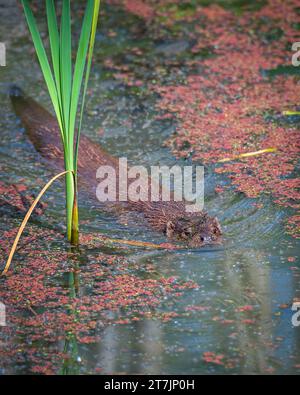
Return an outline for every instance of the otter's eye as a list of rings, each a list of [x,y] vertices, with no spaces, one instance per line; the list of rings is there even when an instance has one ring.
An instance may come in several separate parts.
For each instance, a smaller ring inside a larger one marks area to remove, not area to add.
[[[200,238],[201,242],[204,242],[205,240],[205,239],[202,235]]]

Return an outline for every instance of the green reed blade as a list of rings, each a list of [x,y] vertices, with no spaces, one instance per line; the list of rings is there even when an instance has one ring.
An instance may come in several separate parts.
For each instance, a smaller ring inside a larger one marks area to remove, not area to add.
[[[78,48],[74,71],[72,90],[71,106],[70,111],[70,132],[73,133],[71,140],[74,141],[75,127],[78,105],[83,79],[86,64],[86,60],[88,51],[93,17],[93,6],[94,0],[88,0],[88,2],[83,21],[81,33]]]
[[[46,0],[47,21],[53,70],[52,70],[28,0],[22,0],[23,7],[41,67],[60,127],[64,153],[65,168],[67,172],[66,177],[66,199],[67,221],[68,239],[76,244],[78,239],[78,218],[77,195],[77,167],[79,140],[83,116],[84,106],[91,66],[100,6],[100,0],[88,0],[82,26],[74,68],[74,73],[72,77],[72,45],[70,0],[62,0],[62,11],[59,30],[58,25],[54,0]],[[74,143],[75,129],[81,92],[82,90],[82,101],[79,114],[77,135],[75,148]]]
[[[58,98],[60,110],[61,118],[62,116],[61,97],[60,74],[60,44],[59,33],[55,9],[54,0],[46,0],[47,19],[49,36],[52,61],[53,68],[56,86],[58,94]]]
[[[29,4],[29,0],[22,0],[22,3],[30,32],[31,33],[36,52],[42,71],[52,102],[57,118],[62,133],[61,137],[64,142],[63,130],[58,101],[58,95],[57,91],[50,66],[48,60],[46,52],[40,35],[38,30],[37,25]]]
[[[61,91],[62,105],[64,124],[66,130],[67,136],[67,145],[70,157],[73,162],[73,151],[70,139],[69,123],[70,111],[71,92],[72,86],[72,60],[71,37],[71,25],[70,4],[70,0],[63,0],[62,14],[61,19],[60,44],[60,71]],[[70,161],[70,166],[74,166],[73,165]]]
[[[70,120],[70,107],[71,97],[72,75],[72,60],[71,25],[70,0],[62,0],[62,10],[60,30],[60,90],[62,107],[63,121],[63,125],[65,130],[66,138],[64,146],[65,151],[65,155],[64,157],[66,170],[74,170],[73,159],[74,152],[73,151],[73,143],[71,139],[71,135],[69,126]],[[68,239],[72,241],[73,208],[75,200],[76,188],[73,177],[68,173],[66,176],[66,206]]]
[[[80,137],[84,108],[88,84],[90,73],[94,48],[96,34],[100,7],[100,0],[94,0],[93,18],[92,23],[91,35],[89,43],[89,48],[88,55],[87,66],[84,85],[83,94],[80,112],[79,121],[78,131],[76,141],[74,161],[74,168],[76,173],[77,171],[78,156]]]

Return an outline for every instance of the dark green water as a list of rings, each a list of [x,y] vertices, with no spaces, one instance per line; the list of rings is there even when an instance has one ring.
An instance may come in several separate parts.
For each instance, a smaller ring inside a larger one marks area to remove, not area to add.
[[[223,247],[204,249],[200,251],[147,251],[131,248],[127,252],[129,258],[143,267],[145,261],[151,259],[157,273],[166,277],[177,276],[186,281],[192,280],[200,286],[185,293],[176,301],[175,310],[179,315],[168,322],[148,319],[126,325],[116,324],[102,328],[100,342],[90,345],[79,345],[76,354],[80,357],[79,372],[92,372],[95,366],[101,366],[103,373],[185,374],[222,373],[299,373],[300,359],[300,329],[292,326],[292,300],[300,296],[298,263],[290,262],[287,257],[298,257],[299,242],[285,235],[283,226],[287,213],[271,202],[269,198],[260,198],[265,207],[259,210],[253,205],[254,201],[232,191],[217,196],[213,189],[219,181],[210,169],[206,169],[206,210],[219,217],[223,226],[225,238]],[[164,59],[184,56],[189,46],[184,42],[177,43],[175,54],[170,43],[153,42],[145,34],[139,39],[138,30],[133,32],[130,26],[138,22],[111,8],[106,8],[97,40],[97,47],[91,83],[93,94],[88,99],[85,131],[93,140],[101,142],[112,154],[126,156],[133,164],[173,164],[177,162],[161,143],[175,130],[175,123],[155,120],[155,104],[158,98],[143,88],[127,87],[103,67],[103,60],[110,56],[118,65],[135,63],[143,80],[156,80],[155,68],[164,66]],[[25,183],[35,195],[40,186],[47,181],[52,173],[41,162],[27,138],[11,108],[7,94],[9,83],[14,82],[50,108],[38,65],[33,62],[32,49],[22,15],[11,0],[11,7],[1,10],[0,41],[5,41],[8,49],[7,66],[0,68],[0,131],[1,135],[0,154],[0,180],[6,183]],[[123,226],[113,217],[98,211],[82,198],[81,205],[81,219],[85,221],[81,228],[83,232],[102,232],[110,236],[161,243],[165,238],[142,225]],[[61,185],[56,184],[47,195],[47,217],[39,220],[39,226],[47,228],[46,218],[51,218],[51,228],[62,230],[64,226],[64,197]],[[235,361],[232,368],[205,363],[202,353],[224,354],[227,360]],[[2,212],[0,232],[20,223],[20,216]],[[30,367],[25,364],[17,368],[7,359],[1,373],[28,373]],[[127,54],[132,47],[143,48],[146,59],[142,62]],[[241,320],[237,309],[250,304],[254,310],[245,315],[250,321]],[[180,76],[166,67],[164,82],[180,80]],[[186,306],[208,306],[208,310],[184,314]],[[106,34],[112,29],[117,32],[117,37],[110,37]],[[168,305],[162,304],[162,309],[168,310]],[[98,133],[101,126],[105,134]]]

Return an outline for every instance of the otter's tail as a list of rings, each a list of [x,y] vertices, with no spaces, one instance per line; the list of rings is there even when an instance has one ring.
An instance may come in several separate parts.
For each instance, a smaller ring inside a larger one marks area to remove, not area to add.
[[[25,128],[29,138],[35,147],[37,151],[45,150],[47,146],[51,145],[59,148],[61,144],[60,139],[60,131],[56,119],[38,103],[24,93],[22,89],[13,84],[10,88],[9,93],[13,108],[16,114],[20,119],[22,124]]]
[[[26,103],[26,97],[22,89],[16,85],[11,85],[9,90],[9,94],[14,110],[18,117],[22,120],[26,108],[28,108],[29,104],[30,103]]]
[[[11,85],[9,91],[9,95],[15,112],[22,122],[23,126],[29,131],[38,130],[46,126],[50,126],[50,124],[53,129],[57,127],[56,121],[54,117],[40,105],[34,100],[26,95],[21,88],[16,85]]]

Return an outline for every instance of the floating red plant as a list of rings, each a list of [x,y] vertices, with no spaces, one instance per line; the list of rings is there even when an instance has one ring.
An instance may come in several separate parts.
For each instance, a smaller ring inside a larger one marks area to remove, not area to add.
[[[139,2],[139,7],[134,8],[135,0],[113,2],[124,6],[128,12],[134,13],[147,20],[149,16],[138,11],[142,5],[148,9],[152,8],[151,17],[155,31],[162,27],[166,27],[172,31],[172,27],[176,25],[176,36],[180,35],[195,42],[191,50],[195,58],[180,59],[180,67],[191,67],[184,83],[169,84],[161,86],[157,84],[149,85],[150,89],[160,94],[161,98],[157,106],[160,113],[156,119],[175,118],[178,124],[176,133],[166,143],[178,157],[190,156],[196,161],[201,161],[208,164],[217,164],[215,172],[227,174],[237,191],[245,193],[247,197],[255,198],[262,194],[270,194],[277,204],[299,210],[299,179],[293,174],[299,159],[300,146],[299,129],[295,124],[282,123],[284,110],[294,110],[299,104],[299,78],[294,75],[275,75],[271,78],[266,71],[283,66],[290,66],[293,53],[291,49],[292,43],[299,40],[298,20],[298,0],[281,1],[275,0],[267,2],[258,9],[249,11],[245,6],[241,15],[215,4],[207,6],[195,5],[191,6],[190,2],[145,0]],[[300,237],[300,215],[291,215],[286,228],[289,233],[296,237]],[[271,148],[277,151],[246,158],[235,159],[238,155]],[[134,86],[134,75],[126,65],[125,75],[118,77]],[[202,51],[208,49],[211,56],[206,58],[201,56]],[[231,162],[217,163],[225,158],[234,158]],[[216,192],[223,193],[224,187],[217,186]],[[185,23],[184,28],[180,29],[178,25],[179,20]]]
[[[184,85],[180,84],[164,86],[154,85],[150,87],[162,96],[157,108],[169,117],[171,113],[178,122],[177,131],[167,143],[178,157],[192,156],[194,160],[215,164],[225,158],[233,158],[232,162],[220,163],[216,166],[216,172],[227,174],[235,188],[253,199],[263,193],[271,194],[277,204],[299,210],[300,204],[299,179],[293,175],[298,162],[300,149],[299,129],[293,124],[283,124],[282,111],[296,108],[299,103],[299,77],[292,75],[280,75],[269,77],[266,71],[290,64],[292,55],[291,44],[299,38],[297,6],[298,2],[294,0],[284,2],[275,0],[269,2],[258,11],[245,11],[241,16],[216,5],[205,7],[198,6],[193,14],[194,22],[198,17],[199,21],[192,36],[197,41],[191,51],[196,55],[206,48],[210,48],[214,56],[199,60],[187,60],[186,64],[194,70],[198,67],[199,73],[191,72]],[[287,230],[297,238],[300,234],[300,222],[299,215],[294,215],[289,218]],[[246,158],[235,159],[238,155],[274,147],[276,151]],[[222,192],[224,188],[217,188],[216,191]],[[187,20],[191,21],[191,14]]]
[[[41,230],[29,225],[27,231],[29,235],[23,238],[19,248],[19,259],[15,259],[15,266],[1,282],[0,293],[0,300],[4,300],[7,308],[8,326],[1,331],[0,343],[1,353],[5,358],[0,361],[11,361],[30,364],[30,371],[34,373],[48,374],[57,373],[63,361],[71,357],[61,352],[58,346],[61,342],[73,342],[85,344],[99,342],[104,327],[114,324],[127,324],[145,318],[160,319],[163,323],[172,319],[178,315],[173,311],[164,312],[162,306],[167,300],[168,308],[185,291],[197,288],[198,284],[190,281],[186,282],[174,277],[155,276],[154,278],[140,276],[141,266],[128,261],[123,256],[105,254],[100,251],[95,255],[94,235],[84,237],[85,253],[85,262],[80,263],[83,255],[49,247],[52,242],[61,239],[54,232]],[[17,341],[12,340],[22,338],[22,349]],[[44,252],[42,246],[46,242],[48,247]],[[8,334],[11,340],[6,343],[5,339]],[[4,258],[6,254],[3,250],[0,258]],[[94,252],[89,256],[89,249]]]

